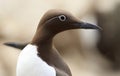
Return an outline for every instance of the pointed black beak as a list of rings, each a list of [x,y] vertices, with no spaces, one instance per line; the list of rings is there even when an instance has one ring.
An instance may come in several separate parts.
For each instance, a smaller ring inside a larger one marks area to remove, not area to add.
[[[80,22],[73,24],[79,28],[84,29],[93,29],[102,30],[102,28],[96,25],[84,22]]]

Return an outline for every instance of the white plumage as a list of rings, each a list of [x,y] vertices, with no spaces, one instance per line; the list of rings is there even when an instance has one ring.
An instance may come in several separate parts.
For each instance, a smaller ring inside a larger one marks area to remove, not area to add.
[[[56,72],[54,68],[53,67],[49,65],[38,56],[37,55],[38,51],[37,50],[37,46],[29,44],[21,51],[21,52],[18,58],[17,65],[17,69],[16,70],[17,76],[56,76]]]

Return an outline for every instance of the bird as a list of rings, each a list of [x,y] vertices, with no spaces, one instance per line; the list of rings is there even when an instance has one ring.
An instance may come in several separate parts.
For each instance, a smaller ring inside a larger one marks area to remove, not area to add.
[[[64,61],[59,53],[55,47],[53,47],[53,38],[59,33],[67,30],[78,29],[92,29],[101,30],[101,28],[99,26],[92,24],[86,22],[80,21],[70,13],[64,10],[52,9],[50,10],[49,10],[44,14],[39,23],[35,34],[33,38],[30,43],[25,44],[20,48],[18,49],[23,49],[18,57],[16,71],[16,76],[72,76],[72,74],[69,67]],[[9,45],[11,45],[12,44],[6,43],[4,44]],[[13,43],[12,43],[13,45],[15,44]]]

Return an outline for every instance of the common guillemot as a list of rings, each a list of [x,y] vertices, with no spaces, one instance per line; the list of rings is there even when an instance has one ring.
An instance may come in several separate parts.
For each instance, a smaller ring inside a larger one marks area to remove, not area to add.
[[[87,23],[80,21],[73,16],[69,13],[61,10],[50,10],[44,15],[39,24],[35,35],[33,39],[21,52],[18,59],[17,66],[17,76],[72,76],[69,68],[65,62],[63,61],[61,57],[57,51],[57,50],[52,47],[52,41],[54,36],[59,33],[66,30],[75,29],[80,29],[78,28],[87,29],[101,29],[101,28],[95,25]]]

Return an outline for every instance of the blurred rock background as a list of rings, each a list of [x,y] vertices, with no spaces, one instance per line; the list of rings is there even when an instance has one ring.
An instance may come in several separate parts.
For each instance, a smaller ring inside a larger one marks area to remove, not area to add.
[[[16,63],[20,50],[14,48],[8,47],[3,45],[4,42],[16,42],[25,43],[31,41],[41,17],[47,10],[52,9],[62,9],[66,10],[70,12],[81,20],[95,24],[97,24],[103,28],[102,32],[99,32],[95,30],[72,30],[63,32],[59,34],[54,38],[54,42],[55,46],[63,57],[70,67],[73,74],[73,76],[120,76],[120,70],[119,72],[120,63],[119,56],[120,58],[119,45],[120,47],[119,38],[119,27],[120,21],[119,17],[120,13],[120,0],[76,0],[72,1],[68,0],[33,0],[0,0],[0,76],[15,76]]]

